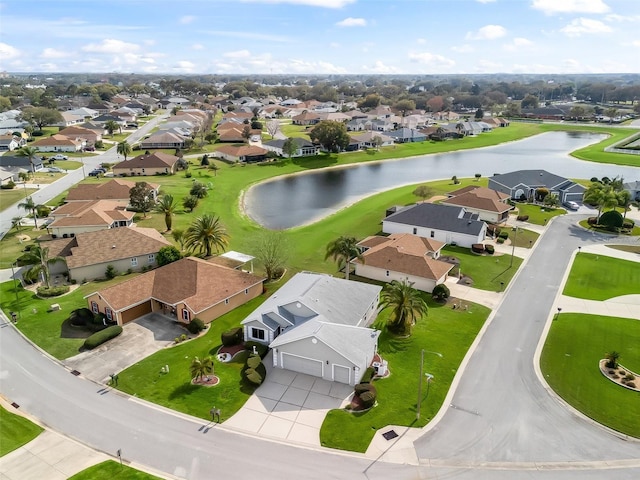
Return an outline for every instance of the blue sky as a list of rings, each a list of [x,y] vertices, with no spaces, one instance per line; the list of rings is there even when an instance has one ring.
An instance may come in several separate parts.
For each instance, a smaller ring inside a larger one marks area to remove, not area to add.
[[[549,73],[577,73],[640,72],[640,0],[171,0],[22,0],[0,2],[0,69],[12,72],[102,72],[247,74],[262,73],[334,74]]]

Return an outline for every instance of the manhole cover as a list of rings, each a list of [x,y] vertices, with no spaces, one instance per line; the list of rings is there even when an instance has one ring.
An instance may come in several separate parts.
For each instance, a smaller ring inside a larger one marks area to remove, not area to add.
[[[398,435],[393,429],[382,434],[384,438],[388,441],[397,437],[398,437]]]

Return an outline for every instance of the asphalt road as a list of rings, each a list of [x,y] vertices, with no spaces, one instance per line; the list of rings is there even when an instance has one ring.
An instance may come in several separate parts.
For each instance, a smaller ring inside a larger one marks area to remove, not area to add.
[[[44,204],[73,186],[84,179],[87,174],[101,163],[116,163],[124,159],[116,153],[116,145],[102,154],[82,157],[83,167],[75,170],[71,170],[68,174],[56,181],[34,192],[31,196],[36,204]],[[11,229],[11,219],[14,217],[27,215],[25,211],[17,207],[17,203],[4,210],[0,218],[0,240]],[[138,142],[142,137],[148,133],[160,122],[169,116],[169,113],[165,113],[154,118],[130,135],[126,140],[131,144]],[[107,136],[105,140],[109,140]]]

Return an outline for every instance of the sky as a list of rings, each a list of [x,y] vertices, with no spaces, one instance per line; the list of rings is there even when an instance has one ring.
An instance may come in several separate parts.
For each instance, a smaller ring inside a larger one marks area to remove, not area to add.
[[[447,74],[514,73],[563,74],[582,73],[640,73],[640,0],[170,0],[36,0],[0,1],[0,69],[12,72],[100,72],[240,74]]]

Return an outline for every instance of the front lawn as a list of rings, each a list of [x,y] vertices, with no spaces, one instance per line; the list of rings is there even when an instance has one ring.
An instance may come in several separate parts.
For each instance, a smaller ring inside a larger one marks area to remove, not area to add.
[[[509,233],[509,238],[513,244],[517,247],[530,248],[535,244],[540,235],[537,233],[527,229],[522,228],[518,228],[517,232],[517,236],[512,229]]]
[[[321,428],[320,435],[321,444],[326,447],[361,452],[366,451],[376,431],[388,425],[397,425],[421,427],[427,424],[439,410],[446,396],[460,363],[490,312],[488,308],[469,302],[463,302],[469,310],[458,309],[453,310],[450,305],[435,304],[428,294],[423,294],[429,305],[428,316],[415,325],[412,336],[408,338],[399,338],[390,334],[384,328],[379,340],[379,353],[388,363],[391,375],[373,382],[378,392],[377,406],[366,412],[352,413],[345,410],[330,410]],[[429,386],[423,379],[419,379],[421,349],[442,354],[442,358],[431,353],[425,353],[423,373],[429,373],[434,377]],[[418,380],[423,380],[420,420],[416,420]],[[388,318],[388,311],[383,311],[375,324],[379,329]]]
[[[574,260],[569,277],[562,294],[574,297],[593,300],[605,300],[623,295],[640,294],[640,263],[606,256],[584,253],[579,253]]]
[[[26,444],[38,436],[44,429],[23,417],[12,413],[0,406],[0,457],[1,457],[17,449]]]
[[[635,437],[640,437],[640,411],[638,403],[638,393],[617,385],[603,376],[599,369],[599,360],[604,358],[606,353],[614,350],[620,353],[620,363],[634,372],[640,372],[640,324],[639,320],[572,313],[562,313],[557,321],[553,322],[541,356],[541,368],[547,382],[564,400],[586,415],[611,428]]]
[[[533,204],[521,203],[516,203],[517,215],[528,215],[529,217],[528,222],[533,224],[542,225],[546,225],[550,219],[556,216],[566,214],[566,210],[559,208],[552,208]]]
[[[497,254],[491,255],[478,255],[471,252],[471,249],[467,248],[450,246],[445,246],[442,250],[442,256],[454,256],[460,260],[460,268],[463,276],[469,277],[473,280],[472,287],[478,289],[498,292],[503,291],[503,283],[505,289],[520,266],[522,262],[521,258],[506,254],[502,255]],[[459,269],[455,268],[451,271],[450,275],[457,275]]]
[[[112,460],[109,460],[88,468],[72,476],[67,480],[161,480],[161,478],[135,469]]]
[[[4,210],[35,192],[38,191],[33,189],[25,189],[23,186],[19,185],[12,189],[6,189],[0,190],[0,211]]]

